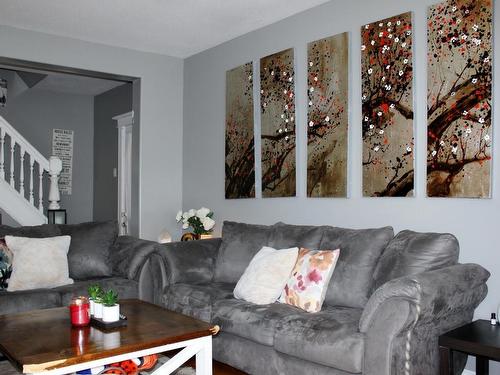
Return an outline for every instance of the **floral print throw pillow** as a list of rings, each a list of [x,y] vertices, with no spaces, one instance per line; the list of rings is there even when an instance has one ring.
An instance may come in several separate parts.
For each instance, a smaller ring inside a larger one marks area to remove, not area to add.
[[[334,250],[312,250],[301,248],[295,265],[291,275],[280,297],[279,302],[295,306],[312,313],[321,311],[322,305],[324,301],[329,282],[333,274],[340,253],[340,249]]]
[[[0,290],[3,290],[7,288],[9,279],[12,271],[12,253],[7,246],[4,238],[0,238]]]

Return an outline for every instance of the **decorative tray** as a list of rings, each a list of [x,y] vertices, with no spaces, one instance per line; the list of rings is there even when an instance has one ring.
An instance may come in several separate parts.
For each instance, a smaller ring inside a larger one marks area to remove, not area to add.
[[[113,329],[127,326],[127,318],[122,315],[121,315],[119,320],[114,322],[105,322],[101,319],[95,318],[96,317],[91,317],[90,322],[91,326],[104,330],[109,330]]]

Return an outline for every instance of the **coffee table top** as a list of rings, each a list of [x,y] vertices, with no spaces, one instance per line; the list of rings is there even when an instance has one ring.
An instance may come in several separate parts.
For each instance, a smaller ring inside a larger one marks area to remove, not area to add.
[[[181,314],[169,311],[161,307],[138,300],[124,300],[120,302],[121,313],[127,316],[128,325],[112,331],[102,331],[91,326],[80,328],[72,328],[67,307],[34,311],[16,314],[0,315],[0,350],[19,370],[26,373],[58,368],[169,344],[215,334],[218,328],[207,323]]]

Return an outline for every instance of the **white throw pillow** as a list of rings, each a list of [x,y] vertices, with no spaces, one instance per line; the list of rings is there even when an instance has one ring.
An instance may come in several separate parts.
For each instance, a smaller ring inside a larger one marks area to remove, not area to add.
[[[40,288],[52,288],[73,283],[73,281],[69,276],[68,262],[67,255],[71,240],[71,236],[62,236],[46,238],[29,238],[23,237],[5,236],[5,240],[7,245],[13,254],[12,271],[7,290],[9,292],[14,291],[35,289]]]
[[[298,256],[298,247],[278,250],[265,246],[255,255],[239,280],[233,292],[235,298],[261,305],[273,303],[279,298],[283,289],[289,278]]]

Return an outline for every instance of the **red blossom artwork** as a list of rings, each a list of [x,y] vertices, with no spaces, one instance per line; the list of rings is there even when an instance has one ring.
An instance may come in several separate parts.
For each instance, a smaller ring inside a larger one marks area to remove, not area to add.
[[[428,15],[428,120],[427,165],[427,194],[431,197],[458,197],[481,198],[490,196],[491,152],[492,141],[491,135],[492,59],[492,0],[456,0],[438,4],[429,8]]]
[[[361,31],[362,43],[362,105],[363,169],[363,196],[413,196],[414,182],[414,167],[413,108],[412,27],[411,12],[399,15],[363,26]]]
[[[262,175],[262,197],[290,197],[296,195],[296,145],[295,112],[294,67],[294,49],[288,49],[260,59],[261,94],[261,123]]]
[[[308,197],[347,197],[347,161],[348,139],[348,54],[349,50],[347,32],[335,36],[312,42],[308,44],[308,108],[307,133],[308,139],[307,192]]]
[[[254,138],[253,99],[253,64],[250,62],[226,72],[226,123],[225,146],[225,199],[246,198],[250,198],[255,197],[255,171]]]

